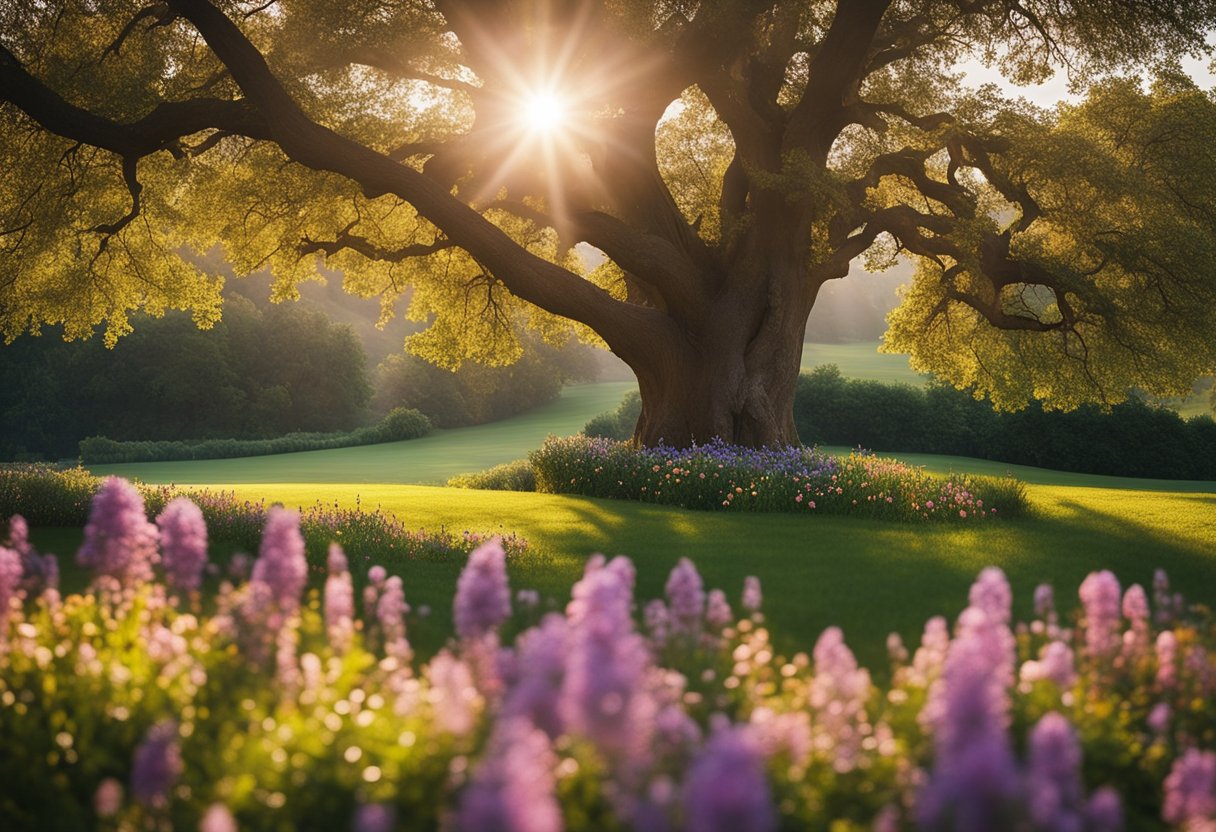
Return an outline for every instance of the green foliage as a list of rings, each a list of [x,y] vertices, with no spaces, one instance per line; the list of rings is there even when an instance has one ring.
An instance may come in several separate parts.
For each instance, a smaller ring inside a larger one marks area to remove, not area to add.
[[[641,414],[642,405],[640,394],[636,391],[630,391],[623,399],[618,407],[613,411],[598,415],[587,422],[581,433],[589,437],[601,437],[623,441],[630,439],[633,435],[636,424]]]
[[[82,468],[63,469],[44,464],[8,465],[0,467],[0,517],[21,513],[29,523],[42,526],[83,526],[87,519],[90,503],[101,481]]]
[[[536,491],[536,477],[531,463],[527,458],[495,466],[477,473],[456,475],[448,480],[447,485],[451,487],[487,490],[496,490],[530,492]]]
[[[751,450],[719,442],[683,450],[668,448],[636,448],[623,442],[581,436],[551,437],[529,456],[539,492],[633,500],[712,511],[783,512],[854,515],[907,521],[983,519],[1000,513],[1001,517],[1022,515],[1028,509],[1023,485],[1015,479],[958,475],[942,478],[899,462],[856,453],[839,460],[809,448]]]
[[[1195,379],[1216,368],[1216,283],[1211,278],[1216,249],[1212,221],[1216,188],[1216,102],[1187,78],[1167,72],[1145,92],[1138,78],[1112,80],[1096,85],[1082,104],[1064,106],[1050,116],[1023,108],[990,113],[1011,147],[1001,160],[1001,172],[1019,180],[1045,214],[1024,228],[1007,220],[1026,210],[998,197],[987,223],[998,219],[1010,239],[1011,254],[1039,279],[990,283],[976,263],[961,263],[967,270],[947,280],[942,266],[924,258],[901,306],[890,314],[885,348],[911,354],[913,367],[989,398],[1000,409],[1018,409],[1035,400],[1050,409],[1073,409],[1086,402],[1117,404],[1137,389],[1154,397],[1187,396]],[[1043,329],[998,330],[991,319],[1009,314],[1048,326]],[[962,295],[982,299],[977,308],[960,301]]]
[[[432,427],[429,419],[416,409],[395,408],[375,425],[363,427],[347,432],[323,433],[292,433],[272,439],[256,440],[218,439],[194,441],[150,441],[120,442],[104,437],[89,437],[79,442],[81,463],[89,465],[141,462],[233,458],[340,448],[416,439],[429,433]]]
[[[307,544],[310,561],[319,572],[323,566],[328,545],[333,541],[355,548],[373,562],[387,565],[407,560],[447,560],[464,555],[490,538],[490,534],[467,530],[457,533],[442,527],[428,531],[408,529],[395,515],[380,508],[365,510],[357,499],[351,508],[318,499],[307,505],[300,505],[301,531]],[[19,513],[34,525],[81,527],[87,522],[93,496],[101,486],[104,478],[92,476],[82,468],[59,469],[44,465],[0,466],[0,521]],[[250,552],[257,551],[270,503],[264,499],[240,499],[232,492],[138,484],[150,519],[155,517],[172,498],[186,496],[202,509],[211,537]],[[498,534],[509,553],[518,554],[528,549],[528,542],[513,533]]]
[[[565,384],[593,379],[595,372],[594,360],[588,347],[569,341],[561,346],[552,346],[535,335],[522,338],[522,357],[507,366],[490,366],[475,362],[465,362],[455,370],[445,369],[414,355],[402,354],[391,355],[377,367],[374,405],[377,409],[393,406],[417,409],[428,416],[438,428],[460,427],[501,420],[528,410],[557,398]]]
[[[519,691],[520,675],[485,673],[487,639],[451,640],[444,655],[429,662],[402,640],[386,644],[386,614],[370,602],[339,623],[328,617],[314,586],[298,608],[258,610],[240,574],[201,593],[177,593],[156,580],[114,591],[100,581],[77,595],[42,591],[7,607],[0,623],[5,660],[0,666],[1,819],[6,829],[197,828],[204,811],[219,802],[247,828],[346,828],[358,805],[385,803],[397,812],[395,829],[434,829],[463,796],[452,768],[481,773],[508,709],[493,706]],[[643,724],[645,758],[629,766],[572,720],[561,720],[537,774],[558,780],[553,790],[530,789],[529,797],[551,799],[572,828],[603,829],[625,822],[608,786],[692,781],[689,772],[705,752],[704,739],[734,722],[760,738],[765,807],[771,802],[788,828],[864,829],[889,804],[914,813],[926,778],[950,775],[940,756],[993,738],[1008,742],[1021,774],[1029,768],[1026,737],[1049,711],[1063,716],[1077,732],[1077,788],[1111,787],[1118,791],[1130,829],[1157,829],[1171,764],[1189,748],[1210,748],[1216,736],[1216,712],[1209,706],[1216,628],[1210,612],[1160,587],[1149,610],[1126,626],[1116,604],[1108,633],[1114,652],[1095,647],[1097,604],[1084,619],[1048,604],[1029,616],[1028,593],[989,572],[971,593],[975,608],[995,611],[987,632],[961,626],[927,631],[915,655],[893,638],[889,660],[855,662],[856,637],[845,643],[839,630],[792,642],[770,615],[792,583],[799,607],[807,607],[804,583],[768,581],[762,607],[713,616],[697,598],[694,611],[642,630],[627,613],[658,592],[662,570],[640,558],[621,598],[624,620],[595,630],[638,646],[637,654],[606,650],[596,654],[609,670],[622,667],[622,653],[648,673],[619,673],[630,696],[652,696],[687,728],[674,739]],[[149,727],[169,721],[181,764],[163,806],[136,799],[132,764]],[[992,707],[991,734],[973,728],[975,711],[933,710],[930,702],[957,702],[959,668],[972,655],[994,671],[981,679],[1003,694]],[[971,574],[948,549],[925,552],[943,556],[941,575],[953,583],[940,609],[958,609]],[[540,612],[519,602],[495,645],[523,654],[511,631],[535,624]],[[1040,661],[1053,641],[1067,648],[1066,674],[1044,674]],[[333,577],[362,582],[362,539],[347,546],[352,568]],[[107,778],[122,787],[111,817],[94,799]],[[557,645],[544,669],[574,667],[567,641]],[[1179,648],[1167,666],[1152,645],[1166,631]],[[865,585],[859,606],[869,615],[887,600]],[[402,622],[411,640],[423,614],[414,611]],[[1070,762],[1051,758],[1044,766],[1073,775]],[[398,570],[409,588],[421,563]],[[856,569],[856,563],[834,551],[826,560]],[[1001,649],[976,650],[990,632]],[[952,750],[941,738],[950,727],[960,739]],[[920,601],[912,586],[903,586],[905,603]],[[563,706],[579,693],[557,687]],[[769,555],[809,559],[804,549]],[[735,588],[706,572],[706,584]],[[882,569],[900,568],[885,551]],[[675,587],[668,592],[669,609],[677,610]],[[917,827],[902,813],[897,828]],[[964,537],[993,537],[967,528]],[[632,585],[649,570],[655,580]]]
[[[164,441],[218,439],[260,439],[288,433],[350,431],[363,421],[371,393],[363,351],[348,326],[333,325],[321,314],[290,305],[260,310],[242,297],[228,299],[224,320],[207,331],[199,331],[184,314],[142,319],[137,330],[110,350],[97,341],[69,344],[49,334],[0,347],[0,459],[74,456],[78,440],[100,434],[121,441]]]
[[[835,365],[824,365],[800,377],[795,399],[795,421],[804,443],[857,446],[895,452],[917,452],[975,457],[1057,470],[1136,477],[1206,480],[1216,479],[1216,422],[1202,415],[1185,421],[1174,411],[1132,399],[1105,411],[1089,405],[1070,412],[1048,411],[1037,403],[1017,412],[999,412],[971,394],[940,383],[923,388],[843,378]]]

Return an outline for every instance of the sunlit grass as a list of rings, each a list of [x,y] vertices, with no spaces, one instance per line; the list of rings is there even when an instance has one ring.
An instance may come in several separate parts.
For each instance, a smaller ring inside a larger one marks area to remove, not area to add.
[[[567,387],[558,400],[512,418],[475,427],[435,431],[428,436],[409,441],[348,448],[235,459],[96,465],[89,468],[96,475],[115,474],[149,483],[358,482],[442,484],[456,474],[477,471],[519,458],[539,446],[548,434],[567,435],[578,432],[594,415],[616,408],[627,391],[637,387],[630,382],[610,382]]]
[[[1071,593],[1091,570],[1111,568],[1123,582],[1149,584],[1155,567],[1164,567],[1190,600],[1216,606],[1216,495],[1033,485],[1027,488],[1036,516],[977,527],[907,525],[849,518],[709,513],[582,497],[374,484],[328,483],[300,484],[268,483],[209,486],[235,490],[240,498],[265,496],[294,507],[321,500],[389,509],[412,527],[514,531],[531,541],[530,553],[509,565],[514,587],[532,587],[563,604],[588,555],[597,552],[630,554],[638,568],[639,598],[660,596],[668,573],[681,555],[693,558],[711,586],[722,587],[735,602],[745,575],[757,574],[765,586],[766,609],[779,642],[791,649],[808,647],[826,626],[839,624],[868,666],[883,667],[885,635],[894,630],[915,639],[929,615],[956,615],[965,604],[968,586],[982,567],[994,564],[1004,568],[1014,588],[1016,613],[1029,616],[1034,585],[1052,581],[1062,594]],[[461,563],[410,562],[401,568],[410,602],[435,610],[420,639],[432,645],[441,641],[450,627],[450,600]]]

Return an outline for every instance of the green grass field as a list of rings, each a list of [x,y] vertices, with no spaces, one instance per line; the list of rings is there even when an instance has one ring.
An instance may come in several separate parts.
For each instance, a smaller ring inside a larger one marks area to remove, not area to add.
[[[233,459],[100,465],[89,468],[97,475],[115,474],[149,483],[256,483],[325,482],[443,484],[454,474],[476,471],[523,457],[549,434],[567,435],[578,432],[591,417],[616,408],[627,391],[637,387],[628,381],[568,386],[557,400],[513,418],[479,426],[437,431],[421,439],[367,446]]]
[[[745,575],[758,574],[766,589],[766,608],[777,642],[787,650],[808,649],[824,627],[839,624],[862,660],[873,669],[883,665],[886,633],[895,631],[912,640],[931,614],[955,615],[965,606],[968,586],[983,566],[998,565],[1010,576],[1018,615],[1028,615],[1035,584],[1053,582],[1063,605],[1074,603],[1079,582],[1093,569],[1110,568],[1125,582],[1149,585],[1154,567],[1167,568],[1175,584],[1190,600],[1216,606],[1216,494],[1165,492],[1040,485],[1028,486],[1034,517],[975,526],[897,524],[833,517],[704,513],[590,498],[393,485],[254,483],[213,487],[234,488],[240,497],[266,497],[293,506],[320,500],[383,506],[413,527],[516,531],[532,542],[531,552],[510,565],[513,588],[532,587],[563,604],[590,553],[629,554],[637,566],[640,599],[660,596],[669,570],[682,555],[694,559],[710,587],[722,587],[735,602]],[[410,562],[385,565],[404,576],[409,602],[432,607],[433,615],[415,625],[415,635],[423,649],[436,647],[450,631],[451,598],[461,563]],[[80,532],[47,530],[34,540],[47,548],[71,549]],[[367,568],[352,551],[352,563]]]
[[[878,353],[879,342],[827,343],[805,343],[800,367],[806,372],[824,364],[836,364],[844,377],[891,383],[905,383],[916,386],[924,384],[928,377],[913,370],[908,363],[908,356]]]
[[[919,526],[831,517],[713,514],[586,498],[435,488],[450,476],[522,457],[550,434],[573,434],[593,415],[612,409],[632,384],[619,382],[569,388],[558,401],[510,420],[474,428],[443,431],[411,442],[245,459],[99,466],[93,472],[236,491],[240,497],[265,497],[293,506],[321,501],[385,507],[414,528],[518,532],[533,544],[529,553],[510,566],[514,587],[533,587],[563,604],[587,557],[594,552],[629,554],[638,566],[640,599],[659,596],[668,572],[681,555],[694,558],[710,586],[722,587],[736,600],[744,577],[756,573],[766,586],[767,609],[778,643],[787,649],[808,649],[825,626],[840,625],[864,662],[875,669],[884,665],[884,639],[891,630],[914,639],[929,615],[955,615],[965,604],[967,588],[980,569],[994,563],[1007,571],[1015,590],[1019,614],[1027,614],[1036,583],[1054,582],[1064,603],[1070,603],[1081,580],[1092,570],[1110,567],[1125,583],[1150,581],[1154,567],[1164,567],[1191,600],[1216,606],[1216,483],[1144,480],[1065,473],[965,458],[901,454],[902,459],[938,472],[1013,473],[1027,483],[1035,514],[1029,519],[1001,521],[983,526]],[[424,651],[436,648],[450,632],[450,603],[461,563],[410,562],[386,565],[404,576],[411,604],[431,607],[433,615],[414,623],[413,636]],[[871,354],[872,345],[809,345],[810,364],[835,362],[857,377],[917,382],[900,357]],[[79,542],[79,530],[42,530],[36,539],[50,550],[70,551]]]

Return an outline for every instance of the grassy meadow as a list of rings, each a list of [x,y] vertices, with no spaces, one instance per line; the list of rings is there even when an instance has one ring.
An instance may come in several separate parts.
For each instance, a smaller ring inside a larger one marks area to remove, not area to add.
[[[240,459],[94,466],[93,473],[235,491],[240,498],[265,498],[294,506],[322,502],[385,508],[414,528],[517,532],[532,543],[529,553],[510,565],[514,588],[532,587],[562,604],[588,556],[596,552],[629,554],[638,566],[639,598],[659,597],[670,569],[682,555],[694,559],[709,586],[721,587],[736,601],[745,575],[758,574],[766,590],[766,610],[779,643],[790,649],[807,648],[827,625],[840,625],[866,665],[883,666],[885,635],[894,630],[913,640],[930,615],[954,615],[965,606],[967,588],[981,568],[995,563],[1007,572],[1015,590],[1017,612],[1028,613],[1035,584],[1054,582],[1064,604],[1073,603],[1077,586],[1091,570],[1110,568],[1125,582],[1148,584],[1156,567],[1163,567],[1191,600],[1216,606],[1216,483],[1093,476],[956,457],[902,454],[901,459],[939,473],[1012,474],[1027,483],[1034,516],[982,526],[908,525],[850,518],[708,513],[581,497],[439,488],[448,477],[523,457],[549,434],[574,434],[591,417],[614,407],[632,383],[612,382],[569,387],[559,400],[512,419],[478,427],[438,431],[422,439],[381,445]],[[423,649],[437,647],[449,633],[451,594],[462,563],[412,562],[386,565],[404,575],[409,602],[434,611],[414,624],[414,635]],[[849,376],[918,383],[903,357],[877,354],[873,344],[808,345],[805,364],[839,363]],[[79,538],[78,530],[42,530],[42,545],[68,551]]]
[[[953,617],[965,606],[968,587],[982,567],[996,564],[1007,572],[1015,593],[1015,614],[1029,616],[1034,586],[1043,581],[1054,583],[1063,607],[1075,603],[1077,586],[1090,571],[1108,567],[1125,583],[1149,585],[1154,568],[1163,566],[1190,600],[1216,606],[1216,494],[1032,484],[1028,489],[1035,515],[1029,519],[996,521],[984,526],[915,525],[823,516],[707,513],[593,498],[381,484],[271,483],[212,484],[244,498],[265,497],[292,506],[335,501],[343,505],[380,506],[400,516],[410,527],[516,531],[532,544],[528,554],[509,565],[513,588],[531,587],[563,604],[590,553],[627,554],[636,561],[640,598],[660,597],[667,574],[681,556],[693,558],[709,586],[724,588],[735,602],[745,575],[759,575],[765,589],[765,608],[779,645],[806,650],[824,627],[839,624],[865,664],[876,669],[884,664],[884,639],[891,630],[914,639],[927,618],[938,613]],[[412,562],[385,565],[403,575],[410,604],[429,606],[434,612],[414,633],[423,648],[437,646],[449,632],[451,594],[462,563]],[[40,546],[68,550],[80,536],[76,530],[45,530],[34,535]],[[365,569],[356,553],[352,551],[352,567]]]
[[[1035,516],[976,527],[867,522],[855,518],[770,515],[723,515],[583,497],[434,488],[453,474],[523,457],[549,433],[574,433],[591,416],[617,403],[627,382],[569,388],[557,402],[496,425],[442,431],[410,442],[232,460],[97,466],[93,472],[234,491],[243,499],[263,497],[294,507],[320,501],[383,507],[414,528],[515,532],[530,540],[531,550],[511,566],[513,588],[533,588],[562,603],[591,552],[625,553],[637,562],[640,597],[661,596],[666,575],[680,557],[691,557],[710,584],[737,599],[745,575],[758,574],[765,587],[766,607],[779,643],[791,649],[809,647],[823,628],[838,623],[870,667],[883,665],[885,635],[893,630],[912,640],[930,614],[956,614],[966,603],[968,586],[980,569],[995,563],[1010,575],[1019,613],[1029,613],[1032,591],[1041,580],[1055,584],[1065,604],[1075,600],[1076,585],[1093,569],[1110,568],[1126,583],[1148,584],[1156,567],[1164,567],[1192,600],[1216,606],[1216,483],[1087,476],[956,457],[909,454],[900,457],[935,472],[1012,473],[1027,483]],[[415,624],[422,648],[438,646],[449,633],[451,595],[461,563],[412,562],[386,565],[401,572],[412,605],[430,607],[432,616]],[[79,532],[45,530],[44,546],[68,550]]]

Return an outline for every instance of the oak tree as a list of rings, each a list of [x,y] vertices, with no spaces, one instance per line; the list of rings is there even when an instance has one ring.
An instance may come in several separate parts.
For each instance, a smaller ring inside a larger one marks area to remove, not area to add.
[[[1122,399],[1132,387],[1167,396],[1216,368],[1216,106],[1177,67],[1178,56],[1201,53],[1216,16],[1212,0],[428,0],[10,0],[0,6],[0,325],[6,339],[53,322],[77,337],[104,323],[111,341],[126,332],[128,311],[189,308],[204,327],[219,315],[219,278],[203,273],[192,255],[220,244],[239,273],[271,267],[281,298],[324,263],[342,270],[349,291],[382,298],[387,315],[408,295],[409,315],[432,322],[410,347],[431,360],[501,363],[518,355],[520,326],[558,338],[571,327],[604,343],[635,370],[644,403],[635,439],[683,444],[719,436],[751,445],[796,441],[792,404],[805,323],[820,288],[863,260],[875,268],[903,255],[918,260],[916,278],[890,320],[887,347],[912,354],[913,364],[1012,408],[1036,398],[1053,407]],[[1086,99],[1050,110],[959,84],[957,65],[967,58],[985,61],[1021,83],[1065,71]],[[574,252],[581,243],[606,256],[592,269]]]

